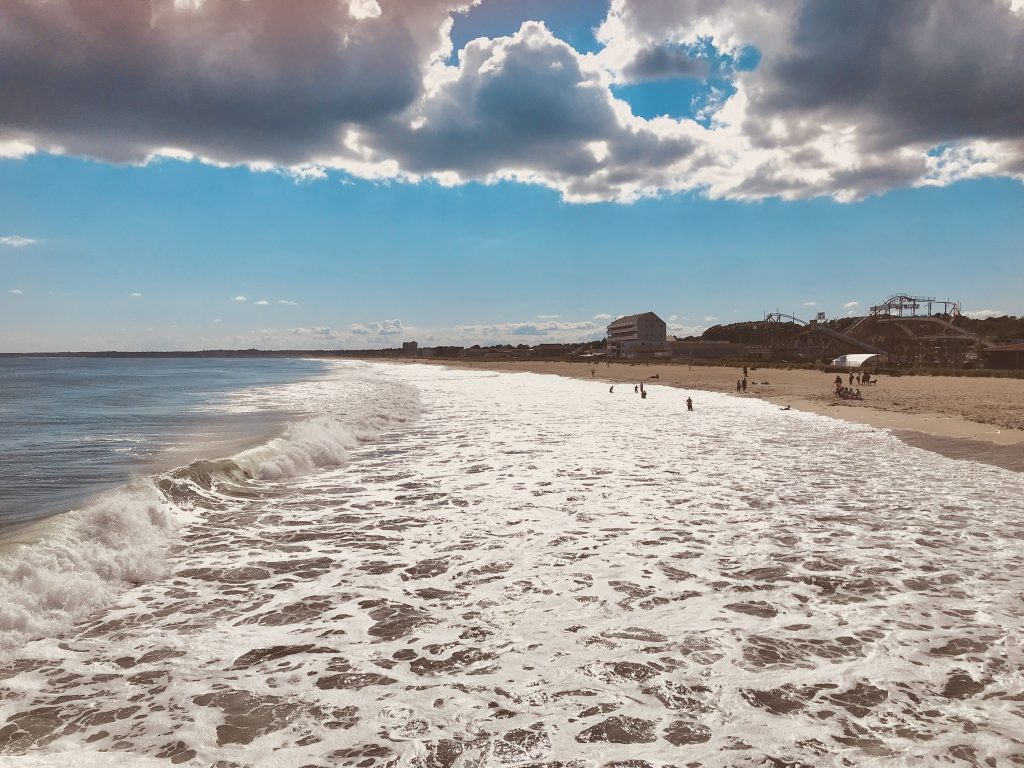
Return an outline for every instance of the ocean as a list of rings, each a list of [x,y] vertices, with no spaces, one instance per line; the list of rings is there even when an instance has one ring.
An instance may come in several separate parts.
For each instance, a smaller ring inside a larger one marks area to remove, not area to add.
[[[0,765],[381,766],[819,766],[1024,764],[1024,476],[911,448],[884,431],[728,395],[649,386],[647,399],[599,381],[393,363],[292,361],[72,361],[3,361],[2,413],[2,510],[10,542],[0,553]]]

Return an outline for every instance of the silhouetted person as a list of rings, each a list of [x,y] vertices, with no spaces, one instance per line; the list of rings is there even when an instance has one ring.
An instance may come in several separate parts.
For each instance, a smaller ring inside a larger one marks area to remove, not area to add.
[[[738,393],[741,392],[741,380],[737,380],[736,385],[736,390]]]
[[[688,397],[686,401],[688,411],[693,411],[693,403],[692,398]]]
[[[646,399],[647,395],[646,391],[641,391],[641,395],[642,399]]]
[[[747,389],[747,382],[746,378],[742,378],[742,391],[745,393]]]
[[[614,389],[614,385],[612,385],[611,387],[610,385],[609,392],[612,393],[613,393]]]

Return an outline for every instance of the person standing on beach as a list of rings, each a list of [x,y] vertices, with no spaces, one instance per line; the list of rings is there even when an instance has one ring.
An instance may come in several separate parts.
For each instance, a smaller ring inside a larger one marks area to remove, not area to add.
[[[693,403],[692,398],[688,397],[686,401],[688,411],[693,411]]]
[[[741,381],[739,378],[736,383],[736,389],[737,393],[741,392]]]
[[[745,393],[747,389],[747,379],[743,377],[742,382],[742,391]]]

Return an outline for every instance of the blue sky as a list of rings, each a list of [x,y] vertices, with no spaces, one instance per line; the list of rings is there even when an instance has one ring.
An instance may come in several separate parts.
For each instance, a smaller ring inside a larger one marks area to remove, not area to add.
[[[653,309],[681,336],[716,323],[755,319],[774,309],[806,316],[854,314],[896,291],[960,299],[966,312],[1024,314],[1024,188],[1014,170],[1020,162],[997,109],[988,124],[945,117],[959,135],[938,139],[928,114],[890,118],[883,108],[890,83],[843,100],[785,106],[792,85],[766,63],[811,54],[770,38],[735,41],[729,36],[689,38],[685,18],[665,27],[622,4],[613,25],[606,4],[574,0],[564,4],[488,2],[454,19],[451,55],[425,78],[413,134],[390,115],[347,117],[340,126],[373,137],[372,145],[326,149],[301,131],[262,135],[258,118],[246,143],[183,121],[173,130],[128,127],[89,135],[37,102],[7,135],[0,128],[0,351],[139,349],[382,347],[417,338],[421,343],[532,343],[602,337],[609,315]],[[805,120],[809,110],[873,127],[869,136],[819,134],[800,143],[745,133],[728,123],[755,74],[760,93],[774,93],[758,110],[781,109],[779,120]],[[481,112],[492,92],[494,60],[511,69],[521,46],[530,52],[490,113]],[[547,126],[544,115],[558,108],[567,71],[576,67],[573,110]],[[713,88],[723,89],[723,103],[695,121]],[[101,124],[112,108],[97,95],[94,121]],[[753,62],[722,72],[722,56]],[[650,38],[653,28],[678,29],[670,39]],[[264,156],[299,135],[285,156]],[[742,28],[742,10],[735,13],[723,27]],[[263,104],[238,106],[248,121]],[[748,162],[758,152],[776,152],[759,165]],[[436,93],[444,93],[444,110],[429,103]],[[469,40],[476,51],[458,68]],[[469,80],[473,58],[484,63]],[[530,18],[546,26],[521,27]]]

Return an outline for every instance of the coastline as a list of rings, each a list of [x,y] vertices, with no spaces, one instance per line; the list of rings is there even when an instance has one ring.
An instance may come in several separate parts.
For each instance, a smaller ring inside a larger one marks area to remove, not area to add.
[[[415,362],[494,371],[542,373],[618,384],[644,382],[698,391],[724,392],[742,397],[755,397],[780,406],[851,421],[887,430],[907,444],[952,458],[980,462],[1024,473],[1024,379],[927,376],[881,376],[876,384],[862,387],[863,401],[840,400],[832,394],[832,382],[836,374],[813,370],[749,367],[747,393],[736,395],[736,380],[742,378],[741,368],[656,362],[608,363],[522,361],[415,360]]]

